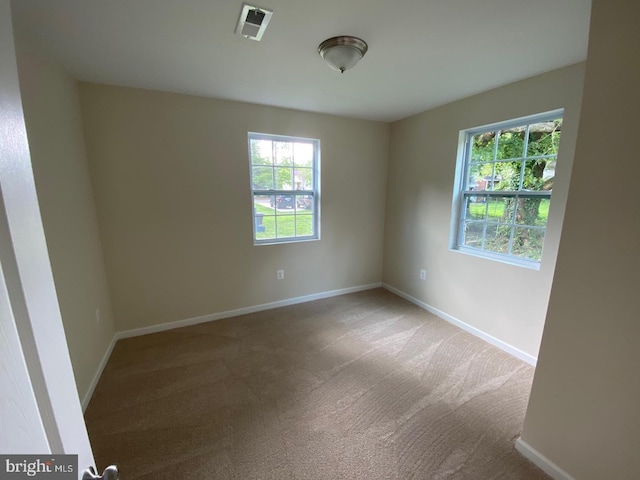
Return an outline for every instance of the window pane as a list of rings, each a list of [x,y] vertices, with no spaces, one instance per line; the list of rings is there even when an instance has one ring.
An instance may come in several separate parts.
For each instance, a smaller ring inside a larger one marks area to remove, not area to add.
[[[488,220],[492,222],[505,223],[513,223],[513,215],[515,198],[506,197],[498,197],[496,198],[490,198],[488,206]]]
[[[294,165],[302,167],[313,167],[313,145],[309,143],[294,143],[293,149],[294,153]]]
[[[521,161],[510,161],[508,162],[502,162],[496,163],[495,183],[497,187],[493,190],[516,191],[520,189],[520,174],[522,165]]]
[[[542,190],[551,192],[553,188],[553,185],[555,177],[555,172],[557,160],[554,158],[548,160],[543,173],[543,177],[544,181]]]
[[[295,209],[295,197],[292,195],[275,195],[270,198],[270,205],[276,209],[276,213],[279,211],[287,212],[290,209]]]
[[[471,144],[471,161],[491,161],[494,159],[495,147],[495,140],[496,132],[487,132],[473,136]]]
[[[274,203],[274,196],[264,195],[254,195],[254,214],[261,213],[267,215],[273,215],[275,210],[271,207]]]
[[[518,201],[518,212],[516,220],[516,223],[523,225],[540,226],[546,226],[549,211],[550,199],[546,198],[520,198]]]
[[[276,189],[281,190],[293,190],[294,185],[293,172],[292,167],[274,167],[275,175],[275,181]]]
[[[536,191],[547,190],[551,187],[553,180],[547,182],[548,178],[545,178],[545,175],[555,175],[555,165],[552,171],[546,171],[547,164],[552,163],[554,159],[539,159],[537,160],[530,160],[526,161],[525,169],[525,173],[523,181],[523,189]]]
[[[469,170],[469,174],[467,178],[467,185],[469,189],[478,190],[493,190],[493,186],[494,182],[492,181],[493,163],[479,163],[477,164],[471,164]]]
[[[512,248],[512,255],[538,261],[541,259],[544,236],[544,229],[535,229],[520,227],[516,227],[514,237]]]
[[[295,236],[295,217],[292,213],[288,215],[279,215],[276,217],[277,227],[277,237],[280,238],[287,237],[291,237]]]
[[[275,159],[275,164],[283,166],[293,166],[293,144],[289,142],[282,142],[274,141]]]
[[[252,166],[252,185],[253,189],[260,190],[274,189],[273,178],[273,167],[266,167]]]
[[[255,218],[255,222],[256,239],[271,239],[275,238],[275,216],[268,216],[260,214],[256,214]]]
[[[251,155],[251,163],[254,165],[273,165],[272,148],[272,142],[269,140],[261,140],[251,139],[250,141]]]
[[[466,205],[465,206],[465,220],[484,220],[486,212],[487,204],[487,196],[477,196],[473,195],[465,198]]]
[[[302,214],[311,214],[313,207],[313,195],[296,195],[295,205],[297,213]]]
[[[296,236],[309,236],[313,235],[313,215],[309,212],[308,214],[296,215]]]
[[[470,222],[466,221],[464,225],[464,235],[463,244],[466,246],[476,248],[482,248],[482,240],[484,229],[484,222]]]
[[[515,127],[513,128],[500,131],[499,135],[498,144],[497,159],[507,159],[522,158],[524,151],[525,127]]]
[[[560,139],[562,119],[546,122],[531,124],[529,128],[529,136],[528,141],[527,156],[557,155]]]
[[[314,181],[313,176],[313,169],[309,168],[296,168],[294,171],[294,184],[296,190],[313,190]]]
[[[467,188],[471,190],[484,190],[478,184],[478,179],[482,177],[481,170],[484,164],[470,164],[466,180],[467,184]]]
[[[254,195],[254,217],[256,237],[258,239],[264,239],[275,238],[275,229],[274,210],[271,206],[273,196],[259,195]]]
[[[508,225],[498,225],[488,224],[486,230],[484,249],[490,251],[504,254],[508,253],[511,229],[512,227]]]

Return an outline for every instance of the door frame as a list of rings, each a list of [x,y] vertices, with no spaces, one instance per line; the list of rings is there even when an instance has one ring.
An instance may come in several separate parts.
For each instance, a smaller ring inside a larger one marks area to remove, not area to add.
[[[0,434],[0,452],[4,454],[77,454],[79,463],[78,479],[83,469],[95,465],[74,378],[50,264],[33,175],[20,93],[10,5],[10,0],[0,0],[0,301],[1,324],[0,329],[0,395],[3,430]]]

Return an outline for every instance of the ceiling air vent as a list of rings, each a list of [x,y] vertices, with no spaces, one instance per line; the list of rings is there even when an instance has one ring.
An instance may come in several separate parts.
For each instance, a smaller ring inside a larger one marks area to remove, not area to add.
[[[235,33],[249,39],[260,41],[273,14],[273,12],[269,10],[247,4],[243,4],[243,6]]]

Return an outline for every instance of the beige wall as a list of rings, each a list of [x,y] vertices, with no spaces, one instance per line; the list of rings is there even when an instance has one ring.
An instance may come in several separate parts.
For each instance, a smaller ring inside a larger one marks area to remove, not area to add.
[[[640,377],[638,356],[640,341],[640,252],[640,214],[638,140],[640,101],[640,31],[636,22],[640,16],[640,3],[623,0],[594,0],[593,6],[582,111],[570,192],[538,365],[524,427],[523,440],[577,479],[640,479]]]
[[[580,106],[584,64],[578,64],[496,89],[396,122],[392,124],[387,195],[384,260],[384,282],[532,356],[537,356],[545,316],[567,193]],[[563,133],[541,268],[537,271],[464,254],[449,249],[452,199],[459,135],[460,130],[552,110],[565,107]],[[427,281],[419,281],[419,268],[427,269]]]
[[[81,115],[76,82],[58,68],[39,60],[35,56],[22,54],[18,58],[21,92],[36,186],[54,279],[78,391],[81,399],[85,396],[114,335],[114,327],[92,191],[86,158]],[[102,313],[100,323],[95,319],[98,307]]]
[[[95,194],[115,318],[118,331],[221,312],[305,295],[381,282],[384,210],[389,124],[385,124],[199,97],[81,83],[80,91],[89,161]],[[321,241],[253,247],[247,135],[251,131],[321,139]],[[277,269],[285,269],[285,280],[275,281]]]

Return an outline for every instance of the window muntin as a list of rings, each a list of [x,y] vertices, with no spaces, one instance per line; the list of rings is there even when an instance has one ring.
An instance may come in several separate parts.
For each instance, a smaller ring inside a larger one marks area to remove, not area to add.
[[[255,133],[249,133],[249,149],[251,185],[253,201],[253,220],[254,244],[267,244],[319,239],[319,156],[320,140]]]
[[[454,233],[454,248],[464,251],[537,268],[541,259],[555,173],[562,126],[562,110],[536,116],[464,131],[464,142],[461,160],[462,164],[461,181],[453,201],[458,205]]]

